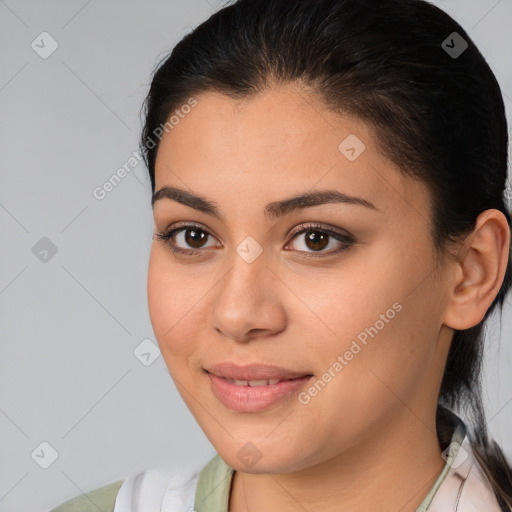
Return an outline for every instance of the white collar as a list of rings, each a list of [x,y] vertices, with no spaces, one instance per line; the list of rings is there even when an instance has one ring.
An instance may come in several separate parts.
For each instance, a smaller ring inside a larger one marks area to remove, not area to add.
[[[143,471],[126,479],[121,486],[117,494],[113,512],[132,512],[136,511],[169,512],[193,512],[194,506],[195,494],[200,468],[188,468],[183,470],[175,467],[157,466]]]
[[[451,457],[447,462],[451,467],[439,487],[427,509],[428,512],[444,512],[448,511],[459,512],[502,512],[493,490],[487,478],[484,474],[475,456],[467,435],[460,444],[454,442],[450,445],[453,450],[457,450],[455,458]],[[421,506],[416,512],[423,512]]]

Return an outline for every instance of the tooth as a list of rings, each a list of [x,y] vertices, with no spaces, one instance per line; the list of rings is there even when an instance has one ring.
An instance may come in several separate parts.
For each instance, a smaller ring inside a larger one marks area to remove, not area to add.
[[[269,385],[273,385],[278,383],[279,381],[279,379],[269,379],[268,381]]]
[[[253,380],[249,381],[249,386],[256,387],[260,386],[264,386],[268,384],[268,380]]]
[[[237,385],[242,386],[247,386],[249,385],[248,381],[234,379],[234,383]]]

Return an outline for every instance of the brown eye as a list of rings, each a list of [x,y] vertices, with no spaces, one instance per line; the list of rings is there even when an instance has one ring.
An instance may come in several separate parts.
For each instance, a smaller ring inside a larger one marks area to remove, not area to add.
[[[307,247],[315,251],[324,249],[328,245],[329,241],[329,235],[318,231],[307,231],[305,238],[305,243]]]
[[[322,225],[308,224],[310,225],[301,225],[292,235],[292,239],[290,243],[296,251],[304,253],[309,256],[327,256],[350,248],[355,242],[354,238],[347,234],[323,227]]]
[[[191,255],[203,249],[208,248],[215,244],[215,238],[206,230],[198,226],[191,224],[174,228],[162,233],[156,233],[156,237],[171,249],[172,252]],[[212,243],[208,244],[209,239],[211,239]]]
[[[191,247],[196,248],[201,248],[209,236],[204,230],[196,228],[187,228],[184,232],[184,239],[186,243]]]

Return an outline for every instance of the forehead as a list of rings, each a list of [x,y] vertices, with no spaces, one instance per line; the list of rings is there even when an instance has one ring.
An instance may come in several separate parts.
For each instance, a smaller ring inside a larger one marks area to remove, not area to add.
[[[427,192],[423,184],[402,175],[393,163],[380,153],[370,126],[361,120],[339,114],[326,107],[318,98],[291,84],[274,88],[242,100],[236,100],[214,91],[195,96],[197,103],[161,140],[155,166],[156,190],[165,185],[185,186],[208,197],[214,194],[222,199],[222,192],[229,192],[228,200],[253,200],[259,197],[278,198],[316,188],[335,188],[346,194],[364,196],[382,210],[395,210],[401,215],[415,205],[416,209],[426,210]]]
[[[196,97],[197,105],[175,125],[161,141],[159,153],[164,152],[166,147],[171,146],[174,154],[187,153],[187,160],[191,161],[195,155],[198,159],[205,155],[232,158],[244,158],[251,156],[250,160],[284,156],[288,158],[292,153],[299,154],[302,159],[306,153],[319,164],[327,160],[331,162],[341,156],[337,146],[350,131],[358,133],[360,139],[364,140],[367,147],[373,145],[373,139],[364,123],[348,118],[344,122],[338,114],[330,110],[315,97],[303,90],[291,85],[283,85],[243,99],[236,100],[216,92],[204,93]]]

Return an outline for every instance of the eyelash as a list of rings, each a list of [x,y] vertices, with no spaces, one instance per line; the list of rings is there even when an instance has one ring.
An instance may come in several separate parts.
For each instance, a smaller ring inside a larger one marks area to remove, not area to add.
[[[327,252],[315,251],[297,251],[305,254],[311,258],[328,256],[346,251],[356,242],[351,236],[326,228],[319,224],[313,223],[306,223],[298,226],[296,230],[292,231],[290,242],[294,240],[298,235],[309,232],[320,232],[334,238],[343,244],[338,248]],[[173,241],[174,235],[181,231],[185,231],[190,228],[194,228],[203,232],[209,236],[213,236],[208,231],[201,226],[196,224],[185,224],[173,228],[163,232],[159,232],[155,233],[156,238],[161,241],[170,248],[171,252],[175,254],[186,255],[192,257],[200,255],[210,248],[189,249],[178,248]]]

